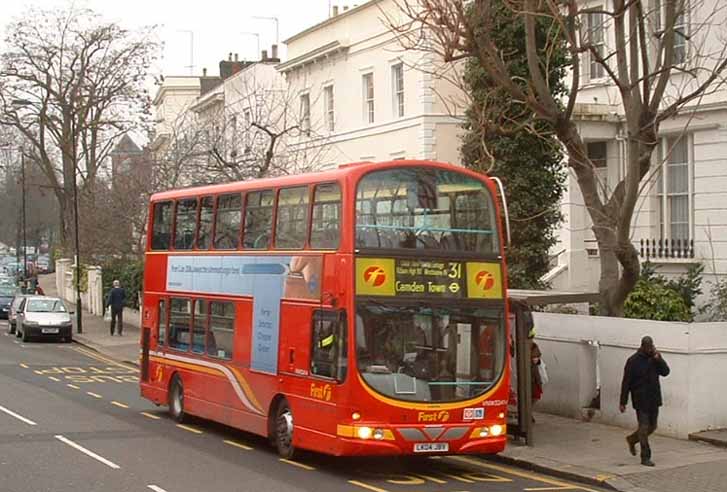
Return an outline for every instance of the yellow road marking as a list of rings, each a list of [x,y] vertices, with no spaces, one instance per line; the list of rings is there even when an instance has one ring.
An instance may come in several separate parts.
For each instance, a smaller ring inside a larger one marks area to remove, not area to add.
[[[112,401],[111,404],[121,408],[129,408],[129,406],[123,403],[115,401]]]
[[[59,382],[60,382],[60,379],[52,376],[51,376],[48,378],[54,381]]]
[[[242,449],[247,450],[252,450],[253,448],[249,446],[233,441],[229,440],[224,440],[225,443],[232,446]]]
[[[548,484],[557,487],[574,487],[570,490],[578,490],[588,492],[597,492],[595,490],[579,486],[574,486],[570,484],[546,478],[546,477],[514,469],[509,467],[487,463],[471,458],[460,456],[452,456],[446,459],[455,460],[473,465],[479,467],[487,469],[496,470],[511,475]]]
[[[432,482],[440,484],[444,484],[447,483],[446,481],[427,475],[419,473],[416,474],[416,476],[423,478]]]
[[[529,491],[533,492],[538,491],[549,491],[572,490],[577,490],[580,488],[573,486],[566,486],[564,487],[540,487],[526,488],[522,489],[525,491]]]
[[[79,389],[81,388],[77,386],[72,384],[67,384],[68,387],[75,389]]]
[[[200,430],[190,426],[188,426],[181,424],[180,424],[175,425],[179,428],[186,430],[193,433],[199,434],[203,434],[203,431]]]
[[[127,369],[136,372],[140,372],[139,368],[121,363],[109,358],[103,356],[87,349],[79,347],[78,346],[75,350],[87,356],[96,360]]]
[[[150,413],[145,412],[141,412],[141,414],[151,419],[158,420],[162,418],[158,416]]]
[[[304,464],[296,461],[280,458],[279,461],[298,467],[306,470],[311,471],[315,470],[315,468],[309,465]]]
[[[26,368],[26,369],[30,367],[28,365],[24,363],[20,363],[19,365],[21,366],[19,367]]]
[[[43,373],[43,371],[39,370],[34,370],[34,373],[38,375],[42,375]]]
[[[475,481],[462,477],[460,477],[456,475],[445,473],[442,474],[447,477],[461,482],[468,483],[475,483]]]
[[[93,397],[96,398],[101,399],[102,397],[101,395],[91,392],[87,392],[88,395]]]
[[[371,485],[355,480],[349,480],[348,483],[374,492],[389,492],[388,490],[384,489]]]

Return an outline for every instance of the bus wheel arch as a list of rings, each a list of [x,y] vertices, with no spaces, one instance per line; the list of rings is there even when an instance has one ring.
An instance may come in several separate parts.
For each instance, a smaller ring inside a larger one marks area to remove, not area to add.
[[[269,430],[269,438],[281,457],[288,459],[292,458],[297,451],[293,444],[293,431],[294,433],[293,413],[289,403],[283,395],[276,395],[270,407],[268,422]]]
[[[186,418],[186,414],[184,408],[184,384],[181,375],[177,372],[171,375],[168,391],[168,407],[170,416],[177,422],[182,423]]]

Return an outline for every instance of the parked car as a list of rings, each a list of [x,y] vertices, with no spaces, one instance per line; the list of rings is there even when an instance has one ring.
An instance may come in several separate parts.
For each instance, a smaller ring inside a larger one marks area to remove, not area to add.
[[[10,306],[8,319],[9,329],[9,334],[16,334],[16,329],[17,313],[20,306],[23,300],[28,296],[19,292],[13,299]]]
[[[16,323],[17,336],[26,342],[33,338],[51,338],[60,339],[66,342],[72,342],[72,322],[70,313],[60,298],[43,296],[27,296],[19,306]]]
[[[17,294],[18,290],[15,286],[11,285],[0,285],[0,319],[9,319],[10,306],[14,297]]]

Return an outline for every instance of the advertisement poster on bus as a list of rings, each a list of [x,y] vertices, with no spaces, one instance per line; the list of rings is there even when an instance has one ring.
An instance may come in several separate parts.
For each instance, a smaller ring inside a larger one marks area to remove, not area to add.
[[[277,374],[280,309],[280,301],[284,298],[320,300],[322,259],[321,255],[275,256],[178,255],[169,257],[167,267],[167,290],[171,292],[249,296],[253,297],[253,313],[251,369],[272,374]]]

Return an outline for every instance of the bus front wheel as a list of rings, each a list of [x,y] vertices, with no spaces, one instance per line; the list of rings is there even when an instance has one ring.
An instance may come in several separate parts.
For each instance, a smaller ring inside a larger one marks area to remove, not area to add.
[[[294,424],[292,411],[286,400],[282,400],[278,406],[276,414],[275,427],[275,444],[279,455],[283,458],[288,459],[292,458],[296,451],[293,445],[293,440]]]
[[[177,375],[175,375],[170,386],[168,401],[169,413],[174,420],[181,423],[185,420],[184,403],[184,390],[181,378]]]

